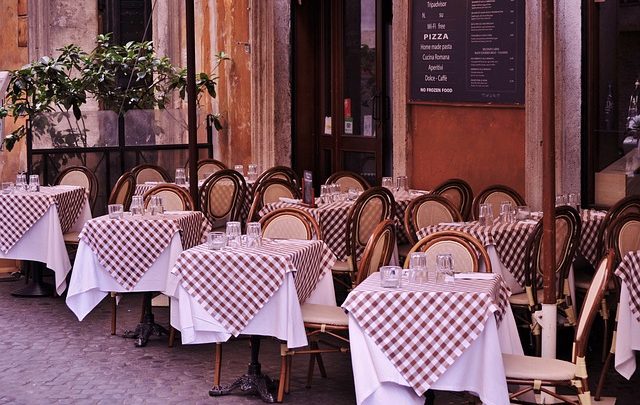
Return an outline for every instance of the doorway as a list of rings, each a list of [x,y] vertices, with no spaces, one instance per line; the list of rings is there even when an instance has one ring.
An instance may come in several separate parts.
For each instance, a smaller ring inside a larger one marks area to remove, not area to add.
[[[292,134],[293,166],[298,172],[313,170],[315,177],[322,182],[331,174],[337,171],[348,170],[360,174],[371,184],[378,184],[388,165],[392,153],[390,147],[383,147],[388,137],[391,105],[387,89],[389,66],[389,38],[391,15],[391,2],[380,0],[341,0],[299,1],[292,1],[293,95]]]

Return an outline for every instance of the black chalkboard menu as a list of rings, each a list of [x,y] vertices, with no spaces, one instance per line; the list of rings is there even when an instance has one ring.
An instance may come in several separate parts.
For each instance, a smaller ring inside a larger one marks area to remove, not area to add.
[[[414,103],[431,102],[514,104],[524,104],[525,0],[411,0],[409,100]]]

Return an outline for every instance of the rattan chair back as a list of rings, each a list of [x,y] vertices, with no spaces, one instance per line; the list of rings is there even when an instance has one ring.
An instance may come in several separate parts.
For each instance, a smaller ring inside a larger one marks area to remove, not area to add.
[[[303,239],[307,240],[316,239],[322,239],[321,231],[317,222],[308,212],[292,207],[288,207],[275,210],[262,217],[259,222],[261,223],[263,237],[277,239]]]
[[[197,171],[199,180],[203,180],[215,173],[222,170],[228,169],[228,167],[222,162],[218,160],[211,158],[201,159],[197,162]],[[188,161],[186,167],[184,168],[188,168]]]
[[[367,243],[358,266],[358,271],[354,285],[357,285],[373,273],[378,271],[380,267],[388,265],[391,259],[396,243],[395,224],[393,220],[384,220],[377,225]]]
[[[366,190],[370,188],[370,186],[366,180],[359,174],[354,172],[348,171],[341,171],[333,174],[326,180],[325,184],[339,184],[342,192],[347,192],[351,189],[355,189],[361,192]]]
[[[191,211],[195,207],[191,196],[185,188],[172,184],[162,184],[157,186],[156,186],[146,192],[143,197],[145,206],[146,208],[150,201],[151,196],[157,196],[162,198],[163,207],[165,211]]]
[[[286,181],[292,184],[295,188],[299,188],[301,184],[300,179],[296,172],[292,168],[284,166],[276,166],[266,170],[258,176],[253,186],[254,194],[260,184],[269,179],[278,179]]]
[[[492,204],[493,212],[494,216],[497,216],[500,212],[500,206],[502,202],[511,202],[514,207],[518,206],[527,205],[524,199],[516,190],[504,185],[493,185],[483,190],[474,198],[472,210],[474,218],[478,218],[480,205],[484,203]]]
[[[204,214],[214,227],[223,225],[221,222],[240,220],[240,213],[246,194],[246,183],[244,177],[239,173],[234,170],[226,169],[222,169],[217,171],[208,177],[200,188],[200,196],[201,208]]]
[[[418,242],[417,231],[429,225],[434,225],[445,222],[458,222],[462,221],[462,216],[451,202],[443,196],[433,195],[423,195],[412,200],[406,208],[404,216],[404,227],[412,245]]]
[[[136,183],[133,175],[129,172],[125,172],[119,177],[111,191],[108,201],[108,204],[122,204],[125,211],[128,211],[130,206]]]
[[[298,188],[293,185],[290,181],[278,178],[270,178],[260,182],[254,190],[253,199],[247,219],[248,222],[257,219],[258,212],[267,204],[278,202],[281,197],[283,198],[300,199],[300,192]]]
[[[461,179],[449,179],[437,186],[431,193],[433,195],[438,195],[443,197],[450,201],[453,205],[460,213],[464,221],[470,219],[473,197],[473,193],[469,184],[465,181]]]
[[[159,166],[147,164],[143,164],[135,167],[131,169],[131,172],[134,176],[137,184],[143,184],[146,182],[171,182],[171,178],[168,174],[165,169]]]
[[[632,213],[636,213],[640,214],[640,195],[632,195],[621,199],[608,210],[606,215],[598,230],[598,234],[597,239],[599,256],[603,256],[608,248],[613,247],[613,244],[609,244],[609,229],[616,220],[622,216]]]
[[[98,189],[99,187],[97,179],[94,173],[86,167],[82,166],[71,166],[60,172],[54,181],[54,185],[69,185],[82,187],[86,190],[91,207],[93,210],[98,193]]]
[[[611,225],[608,232],[608,236],[609,240],[608,245],[615,250],[616,264],[620,262],[628,252],[640,250],[640,214],[636,213],[630,213],[617,218]]]

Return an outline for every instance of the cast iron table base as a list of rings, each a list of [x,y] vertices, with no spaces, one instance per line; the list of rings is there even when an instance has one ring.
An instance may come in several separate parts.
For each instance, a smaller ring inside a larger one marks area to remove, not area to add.
[[[248,367],[248,372],[234,381],[233,383],[223,386],[213,386],[209,393],[210,396],[218,396],[227,395],[238,388],[242,391],[251,394],[257,394],[264,402],[271,403],[276,402],[276,394],[278,386],[278,382],[261,373],[261,365],[258,360],[260,345],[260,336],[251,336],[251,362]]]
[[[152,311],[152,304],[153,292],[144,292],[144,313],[142,322],[138,324],[134,331],[125,331],[122,337],[127,338],[136,339],[135,346],[138,347],[144,347],[148,342],[150,336],[153,335],[159,336],[168,334],[167,329],[158,324],[155,323]]]
[[[31,281],[24,287],[16,291],[10,294],[17,297],[48,297],[53,295],[54,290],[54,286],[43,281],[43,276],[44,264],[42,263],[29,261],[24,263],[31,268]]]

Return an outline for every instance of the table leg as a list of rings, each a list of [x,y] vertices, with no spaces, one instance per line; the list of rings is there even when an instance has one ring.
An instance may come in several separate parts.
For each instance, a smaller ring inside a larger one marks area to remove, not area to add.
[[[42,263],[29,261],[24,264],[30,267],[32,277],[30,282],[24,287],[16,291],[10,294],[17,297],[45,297],[52,296],[54,291],[54,286],[43,281],[43,276],[44,264]]]
[[[158,324],[155,323],[152,311],[152,304],[153,292],[144,292],[144,301],[143,318],[142,322],[138,325],[134,331],[125,331],[123,335],[124,338],[129,338],[136,339],[135,346],[138,347],[142,347],[146,346],[150,336],[153,335],[159,336],[168,334],[167,329]]]
[[[241,391],[259,395],[264,402],[271,403],[275,402],[278,383],[266,375],[261,373],[261,365],[258,360],[260,347],[260,336],[251,336],[251,362],[248,367],[248,373],[240,377],[230,384],[225,386],[213,386],[209,393],[210,396],[220,396],[228,394],[240,387]]]

